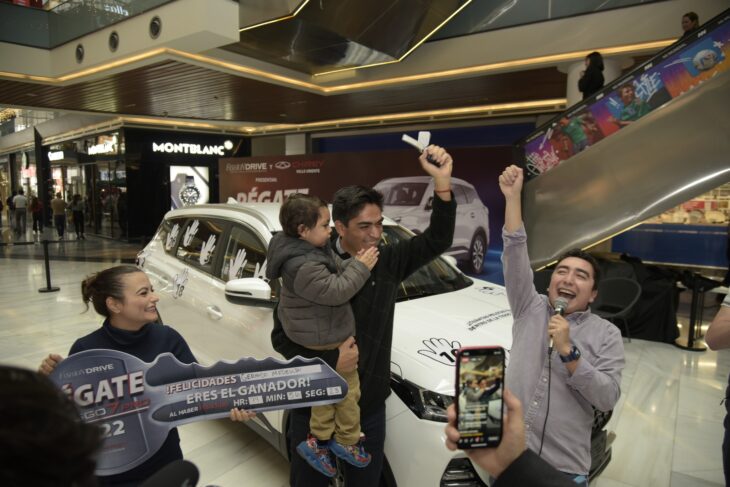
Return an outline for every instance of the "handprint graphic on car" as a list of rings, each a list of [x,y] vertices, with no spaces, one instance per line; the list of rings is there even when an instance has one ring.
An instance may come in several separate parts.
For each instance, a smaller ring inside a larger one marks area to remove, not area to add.
[[[146,260],[146,258],[148,254],[146,250],[141,250],[137,255],[136,260],[136,264],[138,267],[143,268],[145,264]]]
[[[198,220],[196,220],[186,229],[183,241],[183,244],[186,248],[190,245],[199,228],[199,224]]]
[[[173,282],[174,287],[173,298],[177,299],[181,297],[184,291],[185,286],[188,280],[188,269],[186,268],[180,273],[175,275]]]
[[[237,251],[237,253],[228,271],[229,280],[238,279],[242,277],[244,269],[247,263],[247,257],[246,249],[242,248]],[[266,260],[262,263],[257,263],[254,270],[252,277],[262,279],[267,282],[270,280],[265,276],[266,268]]]
[[[229,280],[237,279],[241,277],[244,268],[247,261],[246,258],[246,250],[242,248],[237,251],[236,256],[229,269]]]
[[[453,341],[443,338],[432,338],[428,340],[423,340],[423,344],[428,348],[419,350],[418,353],[434,360],[442,364],[449,366],[454,366],[456,362],[456,352],[461,346],[460,342],[455,340]]]
[[[171,250],[177,242],[177,238],[180,230],[179,224],[175,223],[169,233],[166,240],[165,247],[166,250]]]
[[[206,265],[210,260],[213,252],[215,248],[216,236],[211,234],[208,239],[202,246],[199,257],[199,261],[201,265]]]

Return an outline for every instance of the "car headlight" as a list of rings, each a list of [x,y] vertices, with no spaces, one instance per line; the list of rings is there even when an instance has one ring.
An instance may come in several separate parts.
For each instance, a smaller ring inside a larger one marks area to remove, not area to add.
[[[425,389],[395,375],[391,373],[391,388],[406,405],[421,419],[446,423],[447,419],[446,409],[453,401],[453,397],[451,396],[438,393]]]

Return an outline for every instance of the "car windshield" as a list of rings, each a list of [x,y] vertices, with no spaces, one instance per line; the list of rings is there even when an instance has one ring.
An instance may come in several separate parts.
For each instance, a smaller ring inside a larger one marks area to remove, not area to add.
[[[402,301],[460,290],[473,284],[472,280],[456,270],[443,259],[439,257],[420,268],[404,280],[399,287],[397,300]],[[382,239],[382,245],[392,245],[398,242],[412,238],[411,234],[401,227],[385,224]]]
[[[424,182],[403,182],[401,183],[379,184],[377,188],[383,194],[384,200],[384,205],[393,206],[415,206],[420,205],[428,184]]]

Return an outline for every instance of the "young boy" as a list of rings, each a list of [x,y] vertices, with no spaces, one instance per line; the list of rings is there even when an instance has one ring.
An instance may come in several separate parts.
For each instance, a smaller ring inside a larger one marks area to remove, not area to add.
[[[267,255],[267,275],[269,279],[284,278],[277,313],[288,338],[302,346],[315,350],[334,350],[355,333],[355,321],[349,302],[368,279],[378,257],[377,247],[362,251],[354,258],[343,262],[330,248],[330,213],[325,203],[318,197],[295,193],[282,204],[279,217],[283,230],[272,238]],[[356,467],[366,467],[370,461],[370,455],[364,451],[361,440],[359,402],[360,390],[358,372],[339,372],[348,383],[348,395],[338,404],[312,407],[309,436],[297,446],[298,453],[316,470],[330,478],[337,472],[329,451]]]

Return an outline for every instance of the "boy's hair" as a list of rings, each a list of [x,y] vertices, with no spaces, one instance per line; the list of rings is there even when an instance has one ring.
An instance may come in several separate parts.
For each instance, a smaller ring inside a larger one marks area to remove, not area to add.
[[[597,290],[601,277],[601,272],[600,267],[597,260],[590,254],[578,248],[574,248],[566,252],[559,257],[557,263],[558,264],[568,257],[574,257],[579,258],[588,262],[592,266],[593,270],[593,275],[594,281],[593,290]]]
[[[289,196],[283,204],[280,210],[279,219],[280,223],[285,234],[290,237],[299,238],[299,226],[303,224],[305,228],[311,228],[315,227],[320,216],[319,209],[328,205],[320,198],[316,196],[299,193],[296,193]]]
[[[383,195],[377,190],[363,186],[348,186],[338,190],[334,195],[333,206],[332,212],[334,221],[339,221],[347,226],[349,221],[360,213],[366,204],[374,204],[378,206],[382,212],[383,206]]]

